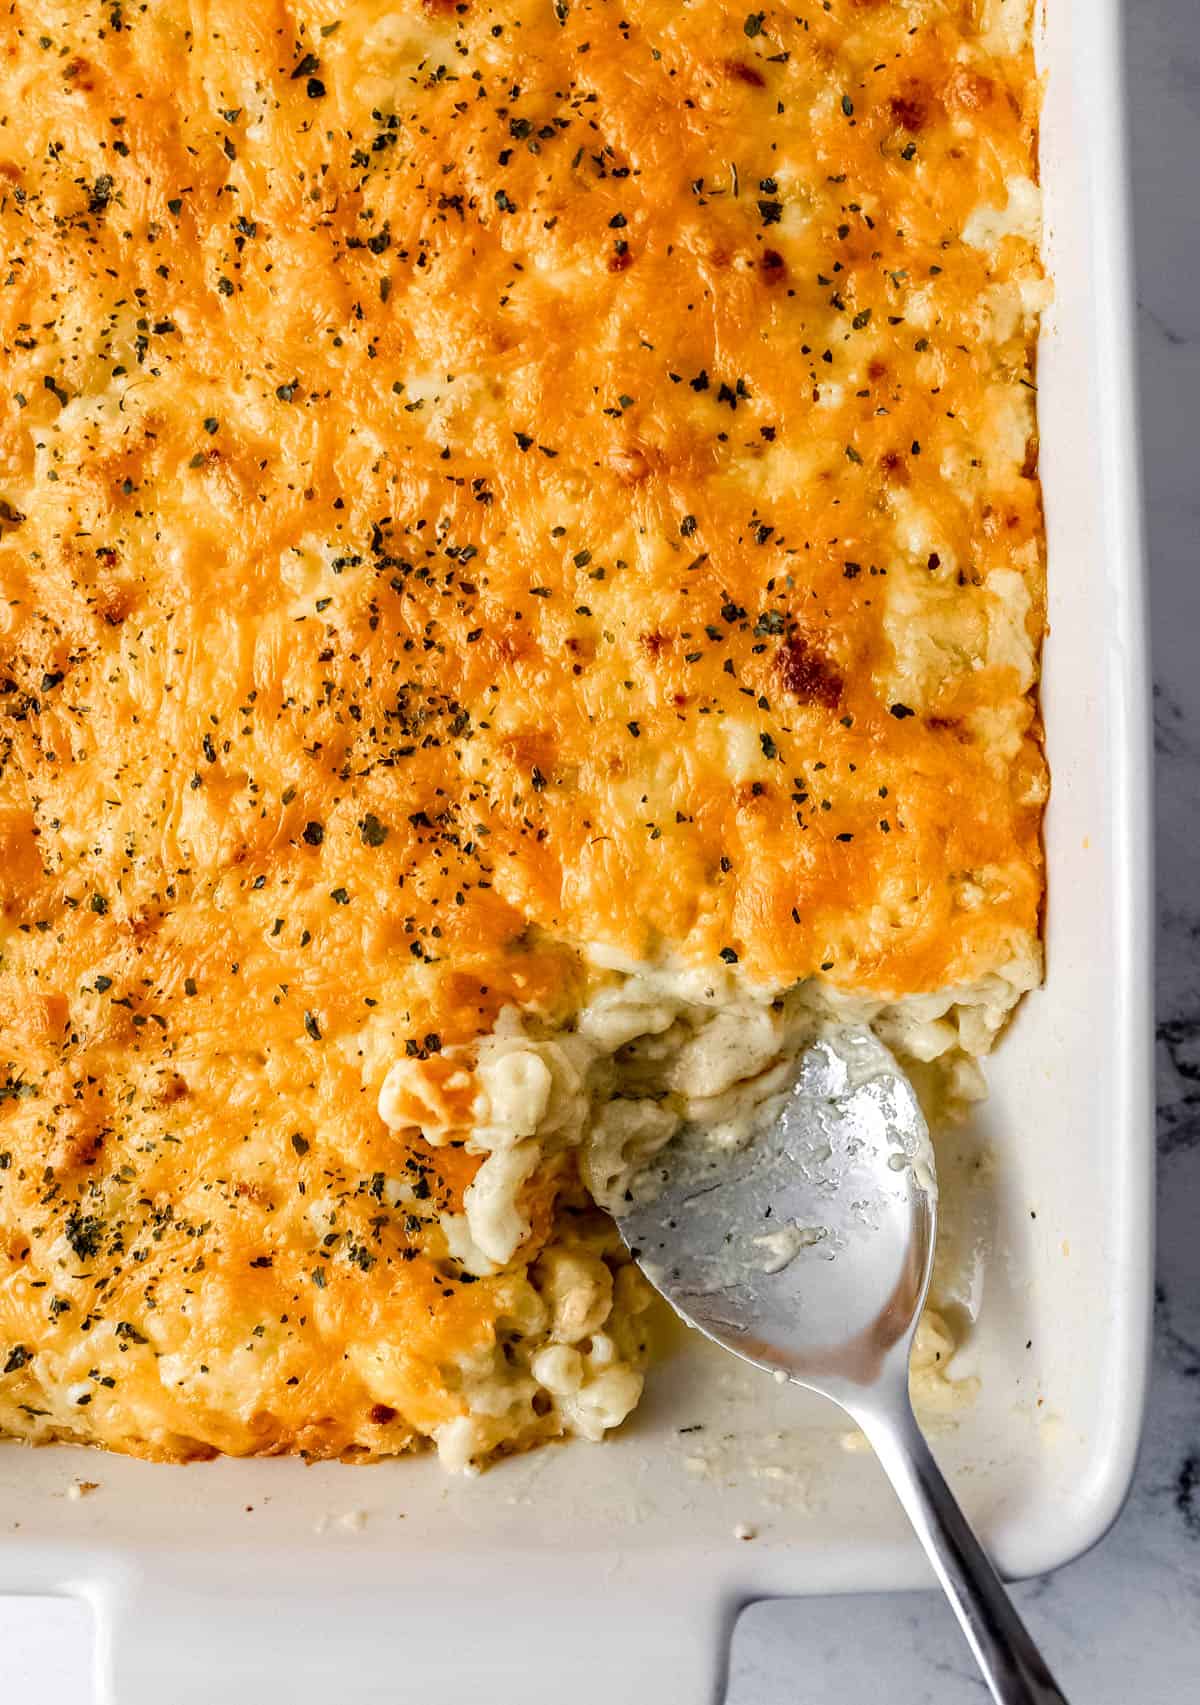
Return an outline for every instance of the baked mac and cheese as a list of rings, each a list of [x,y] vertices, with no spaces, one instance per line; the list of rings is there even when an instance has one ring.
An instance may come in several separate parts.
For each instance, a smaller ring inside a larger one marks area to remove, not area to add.
[[[1046,785],[1035,692],[1044,603],[1032,350],[1042,303],[1029,0],[798,0],[756,9],[715,0],[13,0],[0,23],[0,692],[0,1430],[173,1460],[229,1452],[373,1458],[431,1440],[452,1467],[570,1433],[596,1439],[636,1405],[647,1354],[647,1293],[603,1207],[684,1119],[735,1142],[821,1014],[850,1011],[873,1020],[933,1099],[978,1094],[977,1060],[1039,971],[1040,818]],[[921,1355],[932,1367],[948,1343],[931,1319]]]

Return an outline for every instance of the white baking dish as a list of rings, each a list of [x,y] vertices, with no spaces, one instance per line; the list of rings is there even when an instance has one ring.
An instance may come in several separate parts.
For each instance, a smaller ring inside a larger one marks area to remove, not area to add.
[[[165,1469],[71,1451],[0,1447],[0,1588],[83,1590],[95,1599],[100,1632],[101,1697],[125,1705],[353,1700],[599,1705],[614,1694],[673,1705],[711,1700],[732,1613],[753,1595],[907,1586],[927,1578],[899,1511],[870,1457],[843,1449],[837,1412],[684,1340],[658,1372],[639,1420],[614,1444],[540,1453],[473,1481],[448,1481],[429,1460],[357,1469],[273,1461]],[[991,1070],[993,1095],[963,1143],[995,1146],[999,1162],[983,1203],[990,1256],[972,1360],[982,1380],[978,1399],[937,1451],[972,1515],[1008,1572],[1041,1572],[1088,1547],[1115,1516],[1133,1468],[1146,1372],[1152,1263],[1151,1185],[1149,752],[1120,64],[1120,0],[1049,0],[1042,55],[1048,78],[1042,157],[1057,304],[1047,319],[1041,365],[1042,464],[1049,520],[1051,619],[1043,697],[1055,786],[1049,826],[1048,986],[1027,1003]],[[66,1495],[81,1475],[101,1483],[82,1501]]]

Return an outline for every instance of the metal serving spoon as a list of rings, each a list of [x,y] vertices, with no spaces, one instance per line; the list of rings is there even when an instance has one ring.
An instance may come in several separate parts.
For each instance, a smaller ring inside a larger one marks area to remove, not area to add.
[[[684,1320],[752,1364],[824,1394],[842,1406],[867,1435],[930,1559],[998,1705],[1067,1705],[940,1471],[914,1418],[908,1394],[909,1354],[929,1284],[935,1245],[937,1188],[928,1129],[911,1086],[888,1051],[869,1030],[855,1027],[832,1031],[802,1054],[788,1091],[769,1107],[760,1133],[738,1154],[718,1153],[685,1130],[636,1180],[618,1222],[622,1236],[649,1279]]]

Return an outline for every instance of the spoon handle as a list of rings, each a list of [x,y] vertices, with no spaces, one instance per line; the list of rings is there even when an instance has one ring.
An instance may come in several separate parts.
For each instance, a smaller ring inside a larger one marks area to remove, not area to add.
[[[855,1416],[871,1443],[938,1576],[997,1705],[1068,1705],[938,1466],[913,1414],[905,1391],[899,1404],[884,1413],[876,1411]]]

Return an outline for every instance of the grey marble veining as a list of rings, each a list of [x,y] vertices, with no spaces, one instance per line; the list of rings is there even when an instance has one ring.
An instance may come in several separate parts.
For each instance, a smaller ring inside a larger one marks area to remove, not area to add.
[[[1200,0],[1128,0],[1127,44],[1139,306],[1139,346],[1154,649],[1158,907],[1157,976],[1159,1207],[1155,1356],[1145,1436],[1132,1496],[1115,1529],[1087,1559],[1017,1591],[1023,1610],[1076,1705],[1184,1705],[1200,1700],[1200,287]],[[897,1705],[953,1705],[986,1697],[948,1614],[935,1594],[884,1599],[792,1602],[755,1607],[738,1627],[728,1705],[856,1705],[882,1697]]]

